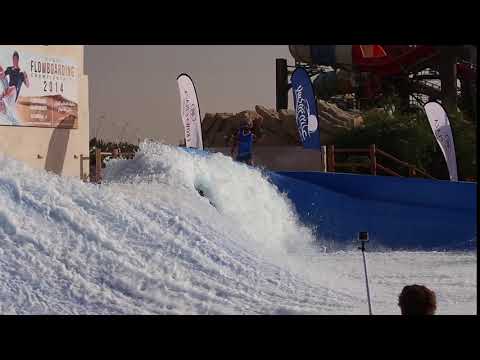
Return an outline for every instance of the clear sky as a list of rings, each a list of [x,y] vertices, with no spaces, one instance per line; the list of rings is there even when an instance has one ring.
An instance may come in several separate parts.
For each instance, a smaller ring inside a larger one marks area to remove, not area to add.
[[[188,73],[194,81],[198,94],[202,119],[206,112],[237,112],[248,109],[253,109],[256,104],[275,108],[275,58],[286,58],[289,65],[293,65],[293,59],[289,53],[288,46],[246,45],[125,45],[118,46],[98,45],[86,45],[85,50],[85,71],[89,78],[90,137],[98,136],[105,139],[117,139],[122,137],[131,142],[136,142],[137,137],[162,140],[168,143],[177,144],[184,136],[180,115],[180,105],[176,77],[183,72]]]

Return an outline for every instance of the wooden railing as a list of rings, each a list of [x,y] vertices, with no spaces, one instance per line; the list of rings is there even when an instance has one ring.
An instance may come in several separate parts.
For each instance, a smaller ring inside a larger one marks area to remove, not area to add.
[[[92,178],[92,175],[91,177],[91,181],[96,183],[100,183],[102,179],[102,165],[103,159],[107,156],[112,156],[112,158],[129,158],[134,156],[136,152],[102,152],[100,148],[99,150],[98,147],[95,151],[95,171]]]
[[[388,153],[376,147],[374,143],[368,148],[336,149],[333,144],[327,147],[327,171],[331,172],[335,172],[337,167],[344,168],[358,168],[369,169],[372,175],[377,175],[377,169],[389,175],[396,176],[402,176],[397,172],[377,162],[377,155],[380,155],[394,162],[395,163],[408,169],[408,176],[411,177],[418,176],[418,174],[430,179],[436,179],[414,165],[413,165],[403,161]],[[348,162],[336,163],[335,154],[366,154],[369,158],[369,164],[361,163],[346,163]]]

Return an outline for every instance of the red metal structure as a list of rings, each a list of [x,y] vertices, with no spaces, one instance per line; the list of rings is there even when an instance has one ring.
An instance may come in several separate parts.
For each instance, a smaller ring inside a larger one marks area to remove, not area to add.
[[[312,77],[317,76],[313,81],[317,97],[327,99],[335,96],[353,93],[357,99],[361,108],[378,105],[378,100],[396,94],[402,101],[402,106],[409,108],[414,99],[419,106],[433,98],[445,103],[451,111],[455,111],[457,105],[468,113],[476,114],[476,46],[466,46],[394,45],[292,45],[288,47],[295,60],[295,67],[302,66],[308,70]],[[280,97],[286,96],[285,76],[289,72],[284,70],[284,76],[277,60],[277,108],[283,108],[286,101]]]

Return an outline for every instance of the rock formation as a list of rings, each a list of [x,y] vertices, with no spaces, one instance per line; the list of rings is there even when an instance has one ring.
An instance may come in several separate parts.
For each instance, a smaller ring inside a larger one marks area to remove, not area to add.
[[[237,113],[206,113],[202,122],[203,142],[205,147],[221,147],[228,146],[232,136],[241,124],[242,120],[251,119],[254,125],[254,130],[258,137],[256,145],[261,146],[296,146],[301,145],[296,125],[295,114],[293,110],[281,110],[278,112],[260,105],[256,105],[254,110],[247,110]],[[326,145],[333,143],[336,135],[342,130],[362,126],[363,120],[359,113],[342,110],[335,105],[318,99],[317,104],[319,115],[319,123],[321,142]]]

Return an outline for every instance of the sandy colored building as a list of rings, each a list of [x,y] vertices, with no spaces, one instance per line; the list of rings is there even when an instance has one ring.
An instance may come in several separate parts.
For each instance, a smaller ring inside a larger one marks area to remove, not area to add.
[[[84,45],[0,45],[0,152],[25,163],[32,167],[46,170],[62,175],[80,177],[81,159],[89,155],[89,123],[88,78],[84,73]],[[83,174],[88,176],[89,170],[88,159],[83,161]],[[15,66],[15,56],[17,56],[18,66]]]

